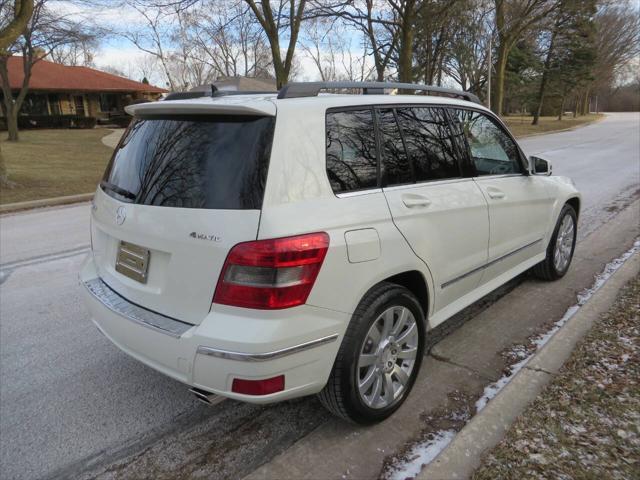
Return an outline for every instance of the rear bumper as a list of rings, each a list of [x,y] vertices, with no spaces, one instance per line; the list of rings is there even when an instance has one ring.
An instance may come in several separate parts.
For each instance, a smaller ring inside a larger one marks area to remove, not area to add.
[[[279,311],[257,311],[216,305],[199,325],[190,325],[160,315],[130,303],[113,291],[99,279],[91,253],[82,267],[80,279],[93,322],[109,340],[126,353],[145,364],[185,384],[223,396],[252,403],[270,403],[316,393],[325,386],[349,319],[347,314],[308,305]],[[285,375],[285,390],[265,396],[252,396],[233,393],[231,387],[234,378],[259,380],[280,375]]]

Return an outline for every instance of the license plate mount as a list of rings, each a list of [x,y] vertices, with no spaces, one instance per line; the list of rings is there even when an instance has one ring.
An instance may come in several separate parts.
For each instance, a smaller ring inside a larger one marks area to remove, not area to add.
[[[117,252],[115,270],[120,273],[130,278],[143,284],[147,282],[148,271],[150,256],[150,251],[145,248],[129,242],[120,241]]]

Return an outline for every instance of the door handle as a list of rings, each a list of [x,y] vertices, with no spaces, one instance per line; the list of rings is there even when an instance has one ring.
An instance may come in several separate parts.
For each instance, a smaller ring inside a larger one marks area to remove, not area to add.
[[[404,205],[408,208],[416,208],[427,207],[431,204],[431,200],[426,197],[422,195],[414,194],[406,194],[401,197]]]
[[[506,194],[503,192],[497,189],[493,188],[489,188],[488,187],[487,192],[490,198],[495,199],[501,199],[505,198]]]

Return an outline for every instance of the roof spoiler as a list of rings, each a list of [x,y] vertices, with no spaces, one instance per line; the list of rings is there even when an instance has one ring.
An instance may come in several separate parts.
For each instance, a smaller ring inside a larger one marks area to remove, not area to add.
[[[142,116],[167,115],[236,115],[259,116],[276,116],[276,108],[273,103],[265,100],[257,100],[249,103],[245,102],[240,103],[226,102],[170,102],[164,101],[125,106],[125,110],[129,115]]]

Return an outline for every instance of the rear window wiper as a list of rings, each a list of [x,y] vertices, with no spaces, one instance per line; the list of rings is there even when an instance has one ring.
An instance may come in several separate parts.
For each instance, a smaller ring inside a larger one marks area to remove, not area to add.
[[[114,184],[107,181],[100,181],[100,187],[105,190],[109,190],[128,199],[135,200],[137,196],[133,193]]]

